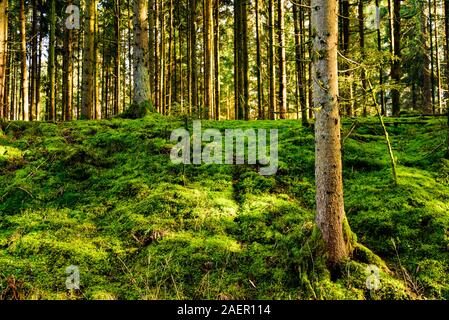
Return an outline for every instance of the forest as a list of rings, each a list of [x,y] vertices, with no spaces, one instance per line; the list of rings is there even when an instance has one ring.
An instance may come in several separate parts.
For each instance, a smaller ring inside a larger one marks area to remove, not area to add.
[[[449,300],[449,0],[0,0],[0,300],[407,300]]]

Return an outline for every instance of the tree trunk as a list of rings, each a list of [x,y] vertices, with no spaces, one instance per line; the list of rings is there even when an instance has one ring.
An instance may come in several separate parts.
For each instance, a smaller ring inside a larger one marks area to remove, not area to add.
[[[297,103],[297,107],[301,112],[302,125],[308,125],[307,115],[307,111],[304,98],[305,96],[304,84],[305,80],[303,70],[304,72],[304,67],[303,63],[304,59],[303,45],[302,28],[303,24],[302,13],[300,10],[298,18],[298,11],[297,4],[293,4],[293,14],[295,34],[295,54],[297,86],[297,95],[296,99]]]
[[[148,30],[149,26],[147,17],[148,13],[148,0],[133,0],[133,7],[134,43],[133,47],[134,51],[133,63],[134,85],[134,91],[133,102],[139,104],[143,102],[148,102],[151,100],[149,75],[148,64],[149,49]]]
[[[276,90],[276,83],[275,79],[276,75],[275,56],[275,49],[274,45],[275,41],[274,24],[274,7],[273,0],[269,0],[268,10],[269,12],[269,20],[268,24],[269,32],[269,49],[268,47],[269,53],[269,105],[270,119],[275,121],[276,117],[276,98],[275,94]]]
[[[445,44],[446,56],[445,54],[446,62],[446,79],[449,79],[449,0],[444,0],[444,10],[445,36]],[[447,158],[449,159],[449,103],[447,99],[446,102],[447,121],[448,127],[448,137],[447,141],[448,141],[446,157]]]
[[[400,39],[401,35],[401,17],[400,13],[401,7],[401,0],[393,0],[392,17],[392,24],[393,28],[392,33],[393,55],[391,71],[391,79],[393,80],[393,84],[398,85],[400,84],[402,75],[401,66],[401,43]],[[401,108],[400,105],[400,92],[397,88],[391,89],[392,104],[392,108],[393,116],[399,116]]]
[[[8,58],[8,0],[0,0],[0,118],[4,118],[6,119],[9,117],[8,112],[7,86],[7,80]]]
[[[220,120],[220,55],[219,57],[220,51],[220,10],[219,12],[220,4],[220,0],[215,0],[214,3],[214,73],[215,71],[214,93],[215,103],[214,101],[215,109],[214,113],[215,115],[215,120]]]
[[[255,0],[256,5],[255,9],[256,21],[256,46],[257,64],[256,68],[257,78],[258,104],[258,119],[261,120],[265,119],[265,114],[263,96],[262,73],[262,64],[261,51],[260,28],[260,15],[259,0]]]
[[[63,60],[63,107],[65,110],[64,114],[66,121],[71,121],[72,119],[73,105],[72,107],[73,98],[72,100],[73,94],[72,88],[73,84],[73,32],[70,28],[69,30],[65,30],[64,37],[64,52],[65,52]],[[69,1],[69,5],[72,3]]]
[[[21,107],[22,113],[22,119],[27,121],[30,120],[29,104],[28,99],[29,99],[28,92],[28,79],[27,56],[26,33],[26,23],[25,4],[25,0],[20,0],[20,11],[19,15],[20,23],[20,30],[21,44],[20,48],[21,56],[21,95],[22,103]]]
[[[431,64],[428,44],[430,37],[427,31],[428,27],[427,18],[423,11],[426,5],[422,5],[420,12],[421,12],[422,25],[423,51],[424,59],[421,72],[422,74],[422,112],[426,114],[430,114],[433,112],[432,101],[432,92],[431,75],[431,71],[429,67]]]
[[[440,53],[439,42],[439,32],[438,23],[439,19],[438,17],[436,0],[433,1],[434,17],[435,21],[436,21],[434,30],[435,38],[435,53],[436,65],[437,85],[437,89],[438,105],[439,113],[441,114],[443,113],[442,94],[442,84],[441,73],[440,58],[439,51]]]
[[[338,11],[337,0],[312,0],[312,24],[314,31],[314,46],[313,50],[316,54],[313,60],[314,74],[314,105],[316,112],[316,180],[317,224],[322,233],[328,255],[328,263],[331,268],[341,262],[347,257],[349,253],[344,235],[343,226],[345,219],[343,192],[340,123],[338,100],[338,68],[337,64],[338,36]]]
[[[83,119],[93,119],[94,97],[94,89],[96,84],[94,81],[94,69],[96,66],[94,65],[95,57],[95,27],[96,5],[96,0],[86,0],[86,7],[85,28],[84,32],[85,36],[84,41],[83,66],[82,77],[82,94],[81,113]]]
[[[285,12],[284,4],[284,0],[278,0],[278,23],[279,53],[279,110],[281,119],[286,119],[287,105],[287,80],[286,57],[286,53],[285,32],[284,10]]]
[[[115,0],[115,15],[114,19],[115,39],[115,49],[114,84],[114,98],[113,115],[117,115],[119,112],[121,84],[121,48],[120,44],[121,36],[120,32],[121,0]]]
[[[213,28],[213,0],[204,0],[204,28],[203,26],[204,34],[205,57],[204,80],[204,88],[205,110],[205,114],[208,119],[213,119],[214,104],[214,100],[213,93],[214,93],[213,86],[214,68],[213,70],[214,62],[214,44],[213,37],[214,33]]]
[[[190,18],[190,78],[189,82],[191,99],[190,104],[191,113],[194,112],[198,112],[198,94],[197,71],[197,59],[196,55],[197,39],[196,22],[197,4],[197,0],[190,0],[190,12],[189,10]]]

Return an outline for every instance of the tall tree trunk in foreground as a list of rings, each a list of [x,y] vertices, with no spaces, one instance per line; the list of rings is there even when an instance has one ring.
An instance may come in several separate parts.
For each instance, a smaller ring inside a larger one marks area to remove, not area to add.
[[[94,69],[96,66],[94,65],[95,57],[95,27],[96,5],[96,0],[86,0],[86,6],[85,27],[84,31],[85,35],[84,40],[83,65],[82,76],[82,93],[81,114],[84,119],[93,119],[94,95],[94,86],[96,85],[94,81]]]
[[[0,118],[8,118],[7,109],[8,102],[6,98],[7,94],[6,77],[7,73],[8,41],[8,0],[0,0]]]
[[[19,17],[20,21],[20,30],[21,44],[20,48],[21,56],[21,95],[22,103],[21,107],[22,111],[22,120],[30,120],[29,106],[28,99],[29,98],[28,93],[28,78],[27,57],[26,34],[26,25],[25,4],[25,0],[20,0],[20,13]]]
[[[134,93],[133,102],[139,104],[143,102],[150,101],[151,97],[150,88],[150,83],[148,65],[149,50],[148,27],[149,29],[148,20],[148,0],[133,0],[133,5],[134,43],[134,55],[133,59],[134,79]]]
[[[345,240],[343,229],[345,221],[343,190],[341,148],[340,121],[338,101],[338,67],[337,63],[338,37],[338,0],[312,0],[312,24],[314,31],[314,51],[316,55],[313,60],[314,76],[314,105],[316,112],[316,164],[316,178],[317,190],[316,194],[317,210],[317,224],[322,233],[328,255],[329,266],[333,267],[346,258],[349,254]]]

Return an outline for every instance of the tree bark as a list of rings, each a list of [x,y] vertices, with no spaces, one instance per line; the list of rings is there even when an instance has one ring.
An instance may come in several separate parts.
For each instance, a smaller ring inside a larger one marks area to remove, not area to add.
[[[313,61],[314,75],[314,103],[316,119],[315,129],[316,133],[316,180],[317,224],[322,233],[328,255],[328,265],[332,267],[341,262],[347,257],[349,253],[344,235],[343,226],[345,222],[342,170],[340,124],[340,119],[338,101],[338,68],[337,64],[338,36],[338,0],[312,0],[312,18],[314,53]]]
[[[295,54],[297,86],[297,95],[296,99],[297,103],[297,107],[301,112],[302,125],[308,125],[307,115],[307,111],[305,103],[304,76],[304,54],[303,47],[304,49],[302,33],[303,32],[302,27],[303,26],[302,11],[298,12],[297,4],[293,4],[293,14],[295,34]]]
[[[281,119],[286,119],[287,105],[287,79],[286,56],[286,51],[285,32],[285,28],[284,13],[285,9],[284,0],[278,0],[278,23],[279,53],[279,110]]]
[[[72,119],[73,108],[72,104],[73,100],[73,93],[72,89],[73,85],[73,31],[69,29],[70,30],[65,30],[64,37],[64,49],[65,53],[63,59],[63,104],[65,119],[67,121],[71,121]],[[69,1],[69,6],[73,1]]]
[[[391,71],[391,79],[393,80],[393,84],[398,85],[400,84],[402,75],[401,66],[401,43],[400,39],[401,35],[401,0],[393,0],[392,17],[392,24],[393,28],[392,32],[393,56]],[[392,108],[393,116],[399,116],[401,111],[400,102],[400,92],[397,88],[391,89],[392,104]]]
[[[257,78],[258,103],[258,119],[261,120],[265,119],[265,114],[263,96],[262,73],[262,64],[261,51],[260,28],[260,9],[259,0],[255,0],[255,4],[256,26],[256,54],[257,64],[256,68]]]
[[[93,119],[94,97],[94,89],[96,85],[94,81],[95,41],[95,27],[96,5],[96,0],[86,0],[86,15],[85,19],[84,40],[83,66],[82,77],[82,91],[81,114],[82,118],[87,119]]]
[[[269,45],[268,49],[269,53],[269,105],[270,119],[275,121],[276,117],[276,98],[275,94],[276,90],[276,83],[275,79],[276,75],[275,56],[275,49],[274,42],[275,44],[274,22],[275,18],[274,17],[274,7],[273,0],[269,0],[268,9],[269,21],[268,25],[269,31]]]
[[[19,15],[20,23],[20,35],[21,39],[20,43],[21,61],[21,95],[22,103],[21,107],[22,115],[22,120],[26,120],[26,121],[30,120],[29,103],[28,98],[29,100],[28,91],[28,80],[27,56],[26,33],[26,23],[25,4],[25,0],[20,0],[20,11]]]
[[[121,0],[115,0],[115,15],[114,19],[115,39],[115,50],[114,83],[114,99],[113,114],[116,115],[119,113],[120,98],[121,84],[121,49],[120,42],[121,38],[120,29],[121,5]]]
[[[149,46],[148,33],[148,0],[133,0],[133,7],[134,43],[133,47],[134,51],[133,61],[134,87],[134,91],[133,102],[139,104],[143,102],[150,102],[151,98],[149,73],[148,66]]]
[[[7,87],[7,80],[8,58],[8,0],[0,0],[0,118],[9,118],[8,110]]]
[[[204,24],[203,28],[204,32],[205,61],[204,78],[204,88],[205,110],[205,114],[208,119],[212,119],[214,110],[214,92],[213,88],[214,66],[214,49],[213,12],[213,0],[204,0]]]

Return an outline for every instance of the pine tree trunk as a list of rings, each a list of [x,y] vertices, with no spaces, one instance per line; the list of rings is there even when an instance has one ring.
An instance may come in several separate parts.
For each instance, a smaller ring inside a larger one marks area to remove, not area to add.
[[[276,83],[275,79],[276,75],[275,56],[275,49],[274,45],[275,41],[274,24],[275,24],[274,19],[275,21],[274,14],[274,7],[273,0],[269,0],[268,8],[269,22],[268,21],[269,29],[269,85],[269,105],[270,119],[275,121],[276,117],[276,98],[275,94],[276,90]]]
[[[359,42],[361,54],[362,62],[363,64],[366,57],[365,50],[365,28],[364,24],[365,22],[364,9],[364,5],[363,0],[358,0],[358,17],[359,25],[358,23],[359,31]],[[367,85],[366,72],[364,68],[362,68],[361,71],[362,96],[362,101],[363,115],[365,118],[368,114],[367,109],[367,103],[366,99],[367,93]]]
[[[449,79],[449,0],[444,0],[444,9],[445,37],[445,45],[446,71],[446,79]],[[446,98],[447,126],[448,124],[448,137],[447,141],[448,141],[446,156],[449,160],[449,102]]]
[[[64,37],[64,51],[65,53],[63,59],[63,107],[65,110],[65,121],[72,121],[73,108],[72,104],[73,100],[73,93],[72,89],[73,85],[73,30],[65,30]],[[69,1],[69,5],[72,3]]]
[[[30,120],[29,103],[28,98],[29,100],[28,91],[28,79],[27,56],[26,33],[26,23],[25,4],[25,0],[20,0],[20,11],[19,15],[20,23],[20,30],[21,44],[20,48],[21,56],[21,95],[22,103],[21,107],[22,115],[22,119],[27,121]]]
[[[94,65],[95,57],[95,27],[96,5],[96,0],[86,0],[86,8],[85,27],[84,31],[85,35],[84,40],[83,65],[82,78],[82,91],[81,114],[83,119],[93,119],[94,103],[94,90],[95,86],[94,77],[94,69],[96,66]]]
[[[315,55],[313,60],[314,76],[314,105],[316,112],[316,123],[315,127],[316,133],[316,181],[317,223],[322,235],[327,249],[329,266],[333,267],[348,256],[348,250],[344,236],[343,227],[345,220],[342,173],[340,122],[338,99],[338,68],[337,64],[338,36],[338,0],[312,0],[312,22],[314,38],[314,46],[313,51]]]
[[[9,118],[8,110],[7,87],[7,80],[8,58],[8,0],[0,0],[0,118]]]
[[[260,33],[260,15],[259,0],[255,0],[256,30],[256,55],[257,63],[256,70],[257,76],[258,108],[258,119],[261,120],[265,119],[265,114],[263,98],[262,72],[262,61]]]
[[[393,45],[393,54],[394,58],[392,62],[391,73],[391,77],[395,85],[399,85],[401,81],[402,74],[401,67],[401,43],[400,39],[401,35],[401,17],[400,13],[401,7],[401,0],[393,0],[392,17],[393,32],[393,37],[392,41]],[[401,108],[400,105],[400,91],[396,88],[391,90],[393,116],[399,116]]]
[[[285,32],[285,28],[284,13],[285,9],[284,0],[278,0],[278,23],[279,53],[279,110],[281,119],[286,119],[287,105],[287,82],[286,55],[286,51]]]
[[[297,89],[297,95],[296,99],[297,103],[297,109],[301,111],[301,117],[303,125],[308,125],[307,114],[306,106],[304,96],[305,98],[304,83],[305,81],[303,72],[304,70],[303,62],[304,58],[303,55],[302,26],[303,26],[301,12],[298,15],[298,6],[295,4],[293,4],[293,15],[295,34],[295,57],[296,67]]]
[[[37,63],[38,47],[37,21],[38,20],[37,15],[37,0],[32,0],[32,15],[31,48],[31,64],[30,87],[29,97],[30,107],[30,120],[35,120],[38,113],[36,109],[36,103],[35,99],[36,95],[35,93],[37,89],[36,84]]]
[[[439,19],[437,11],[437,7],[436,0],[433,1],[434,17],[435,21],[436,21],[434,30],[435,38],[435,52],[436,66],[437,86],[438,108],[439,113],[441,114],[443,113],[442,94],[442,87],[441,70],[440,59],[439,36],[439,32],[438,23]]]
[[[121,48],[120,44],[121,36],[120,32],[121,2],[120,0],[115,0],[115,15],[114,19],[115,39],[115,49],[114,82],[114,98],[113,115],[117,115],[119,112],[120,99],[121,83]]]
[[[422,112],[425,113],[430,114],[433,112],[432,107],[432,99],[431,76],[431,70],[428,68],[431,64],[428,44],[429,40],[429,35],[427,31],[428,27],[427,17],[424,13],[424,5],[422,5],[420,12],[421,12],[422,26],[423,49],[424,59],[422,66],[422,72],[421,70],[422,76]]]
[[[215,120],[220,120],[220,55],[219,57],[220,51],[220,10],[219,12],[220,4],[220,0],[214,0],[214,73],[215,71],[214,78],[214,96],[215,102],[214,100],[215,110],[214,112],[215,116]]]
[[[148,30],[149,26],[147,17],[148,13],[148,0],[133,0],[133,8],[134,42],[133,51],[134,55],[133,59],[134,81],[134,94],[133,99],[134,103],[140,104],[143,102],[149,102],[151,99],[149,74],[148,65],[149,49]]]
[[[198,94],[197,71],[197,59],[196,55],[197,39],[196,22],[197,4],[197,0],[190,0],[190,14],[191,18],[190,25],[190,61],[191,59],[190,81],[191,103],[190,101],[191,108],[191,112],[198,112]]]
[[[213,118],[214,105],[213,89],[214,63],[214,44],[213,37],[214,33],[213,28],[213,0],[204,0],[204,34],[205,56],[204,90],[205,106],[205,113],[208,118],[211,119]]]

